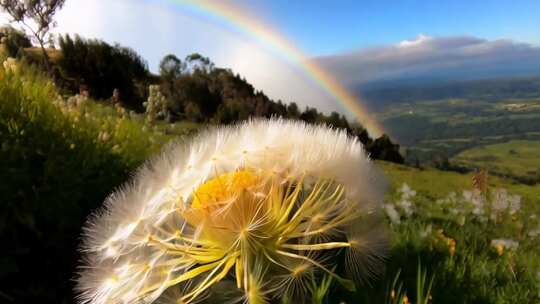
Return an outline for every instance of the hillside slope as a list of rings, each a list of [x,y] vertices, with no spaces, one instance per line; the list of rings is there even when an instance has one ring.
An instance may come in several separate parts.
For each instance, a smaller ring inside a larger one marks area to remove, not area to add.
[[[9,61],[0,71],[0,140],[0,195],[3,199],[0,212],[0,238],[4,244],[0,264],[0,302],[33,303],[70,303],[74,301],[73,281],[76,271],[81,228],[87,216],[98,207],[113,189],[120,186],[138,166],[172,140],[179,140],[205,126],[191,123],[148,122],[143,115],[89,100],[79,96],[60,96],[50,81],[33,68]],[[384,303],[391,293],[390,286],[399,271],[404,290],[412,301],[419,296],[415,292],[418,261],[430,277],[436,275],[431,295],[435,303],[536,303],[540,300],[538,275],[540,263],[537,257],[540,246],[540,224],[538,220],[540,191],[538,187],[515,184],[505,179],[490,176],[488,191],[484,194],[471,191],[471,175],[427,169],[421,170],[385,162],[377,162],[391,183],[384,206],[391,244],[385,275],[378,279],[373,278],[373,284],[351,294],[335,288],[330,289],[328,303]]]

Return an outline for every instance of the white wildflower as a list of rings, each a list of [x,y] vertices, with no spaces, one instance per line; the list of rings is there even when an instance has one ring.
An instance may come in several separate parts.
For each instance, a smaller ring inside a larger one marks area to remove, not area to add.
[[[509,250],[515,250],[518,248],[519,244],[519,242],[509,239],[493,239],[491,242],[491,246],[495,248],[502,246],[504,249]]]
[[[19,68],[16,58],[8,57],[3,63],[4,71],[5,69],[6,73],[12,73],[16,74],[18,72]]]
[[[532,238],[536,238],[536,237],[540,236],[540,229],[533,229],[535,230],[530,230],[527,235]]]
[[[147,100],[142,104],[145,106],[146,118],[148,122],[152,122],[160,118],[166,118],[168,111],[169,103],[166,98],[161,92],[159,85],[149,85],[149,95]]]
[[[465,190],[462,195],[464,200],[464,201],[469,203],[472,205],[472,209],[471,213],[476,216],[480,216],[484,214],[485,212],[485,202],[484,198],[478,190],[469,191]]]
[[[509,203],[509,213],[512,215],[516,213],[520,210],[521,206],[521,197],[518,195],[511,195],[508,197]]]
[[[495,189],[492,194],[493,196],[491,204],[492,208],[494,212],[500,212],[504,211],[508,208],[509,204],[508,198],[508,194],[506,189]]]
[[[383,205],[383,207],[386,214],[393,224],[400,224],[401,220],[400,219],[400,215],[393,204],[389,203]]]
[[[409,186],[408,184],[404,183],[398,190],[398,194],[400,195],[400,199],[395,203],[396,207],[397,207],[402,211],[405,216],[410,217],[414,212],[413,208],[413,204],[410,199],[414,197],[416,195],[416,191],[412,190]]]
[[[416,195],[416,191],[412,190],[408,184],[407,183],[403,183],[403,184],[399,190],[399,192],[401,192],[403,198],[408,199],[413,197]]]

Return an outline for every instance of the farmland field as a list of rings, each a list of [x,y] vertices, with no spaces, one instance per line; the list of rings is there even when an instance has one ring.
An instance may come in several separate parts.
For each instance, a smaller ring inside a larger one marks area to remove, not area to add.
[[[479,99],[450,99],[393,104],[380,113],[380,117],[390,134],[401,143],[407,160],[412,163],[416,162],[425,163],[438,158],[448,158],[452,164],[465,167],[469,169],[480,168],[488,169],[494,173],[531,180],[537,180],[538,150],[540,143],[540,98],[492,100]]]
[[[514,140],[503,143],[475,147],[464,151],[455,156],[452,161],[459,165],[469,167],[481,167],[500,175],[536,179],[540,178],[540,141]]]

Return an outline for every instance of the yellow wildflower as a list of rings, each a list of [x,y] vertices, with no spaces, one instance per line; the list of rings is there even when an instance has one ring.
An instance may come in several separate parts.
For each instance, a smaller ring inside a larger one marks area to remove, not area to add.
[[[405,304],[409,304],[410,303],[407,295],[405,294],[403,298],[403,299],[402,303]]]

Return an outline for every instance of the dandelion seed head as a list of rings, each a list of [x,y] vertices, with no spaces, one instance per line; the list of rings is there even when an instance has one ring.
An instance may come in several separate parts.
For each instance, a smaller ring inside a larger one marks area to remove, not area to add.
[[[102,209],[92,216],[84,229],[84,241],[81,249],[84,256],[77,287],[80,303],[193,303],[211,295],[214,286],[232,279],[242,293],[241,300],[247,303],[264,303],[277,296],[293,296],[307,290],[307,278],[316,280],[322,275],[328,275],[347,288],[354,289],[354,283],[349,279],[364,280],[381,272],[387,247],[385,234],[379,220],[384,187],[384,180],[369,159],[358,140],[350,137],[343,131],[279,119],[254,120],[234,126],[207,130],[187,143],[171,145],[157,158],[145,164],[129,182],[107,198]],[[349,270],[350,276],[342,276],[335,272],[339,265]],[[286,286],[287,294],[283,295],[274,286]],[[346,257],[342,262],[338,258],[343,250]],[[409,189],[406,197],[414,196],[413,191]],[[282,281],[274,282],[272,277],[280,277]]]

